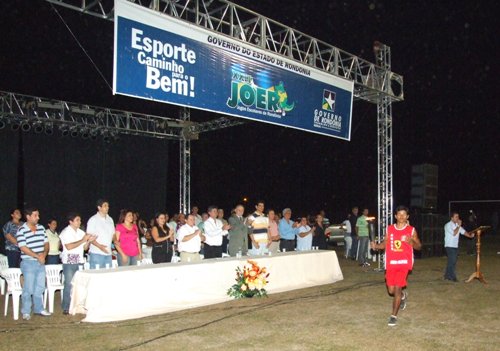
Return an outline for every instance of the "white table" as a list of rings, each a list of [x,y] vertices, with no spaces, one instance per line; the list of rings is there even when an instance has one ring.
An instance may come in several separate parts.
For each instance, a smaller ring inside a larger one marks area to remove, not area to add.
[[[235,267],[246,265],[248,257],[205,260],[199,263],[168,263],[144,266],[121,267],[112,269],[77,271],[73,279],[72,299],[70,310],[71,314],[82,313],[86,314],[85,322],[107,322],[131,319],[224,302],[233,299],[225,294],[235,282]],[[332,283],[344,280],[335,251],[320,251],[293,252],[261,257],[250,257],[262,267],[266,267],[270,274],[266,288],[268,294]]]

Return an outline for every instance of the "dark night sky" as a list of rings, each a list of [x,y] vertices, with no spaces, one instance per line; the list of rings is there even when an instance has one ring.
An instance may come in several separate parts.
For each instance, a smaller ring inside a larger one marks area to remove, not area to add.
[[[405,101],[393,104],[394,162],[394,186],[395,204],[409,204],[412,164],[431,163],[439,166],[439,212],[446,213],[448,200],[500,198],[499,176],[500,122],[498,91],[498,22],[495,17],[500,7],[496,1],[299,1],[276,1],[236,1],[243,6],[373,62],[372,43],[377,40],[389,45],[392,51],[392,70],[404,76]],[[192,200],[203,207],[215,203],[228,209],[247,195],[251,201],[261,198],[277,209],[290,206],[298,212],[313,211],[324,208],[336,219],[352,205],[369,206],[376,214],[377,194],[376,107],[358,100],[353,106],[352,137],[350,142],[265,124],[251,123],[202,135],[192,146]],[[175,117],[179,114],[176,107],[111,95],[110,89],[49,4],[43,1],[17,2],[1,2],[0,9],[1,31],[0,90]],[[113,23],[56,7],[108,82],[112,81],[112,45]],[[171,143],[169,168],[168,209],[177,209],[177,143]],[[192,120],[207,119],[207,113],[192,110]],[[152,163],[156,154],[151,150]]]

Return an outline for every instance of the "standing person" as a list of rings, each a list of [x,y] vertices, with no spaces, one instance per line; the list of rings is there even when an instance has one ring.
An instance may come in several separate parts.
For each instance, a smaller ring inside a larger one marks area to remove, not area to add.
[[[325,233],[325,229],[327,228],[324,224],[324,218],[321,214],[317,214],[315,220],[315,225],[313,235],[313,240],[312,245],[318,247],[318,249],[322,250],[326,250],[328,246],[327,245],[327,239]]]
[[[26,221],[19,229],[16,235],[18,245],[21,251],[21,262],[20,266],[24,279],[24,284],[22,294],[22,302],[21,311],[23,320],[29,320],[31,317],[31,308],[33,302],[33,312],[38,315],[45,316],[52,315],[43,308],[43,294],[45,290],[45,262],[49,249],[48,240],[43,226],[39,224],[39,211],[34,208],[25,208]]]
[[[406,294],[403,290],[407,285],[407,278],[408,274],[413,268],[414,259],[413,254],[413,249],[421,250],[421,243],[415,228],[408,224],[409,210],[404,206],[397,206],[395,215],[396,224],[388,226],[384,241],[378,244],[372,241],[370,246],[374,250],[385,250],[386,257],[385,262],[385,266],[386,270],[385,275],[387,288],[389,295],[393,296],[392,313],[388,322],[388,326],[395,326],[397,322],[397,316],[399,309],[404,310],[406,307],[407,298]]]
[[[345,232],[344,236],[345,246],[345,257],[347,260],[350,256],[352,244],[352,229],[350,219],[349,221],[350,214],[348,214],[347,219],[342,222],[342,227],[344,228]]]
[[[200,255],[199,253],[201,249],[201,243],[205,238],[202,233],[200,229],[195,225],[195,219],[194,215],[187,215],[186,223],[178,229],[178,251],[180,252],[180,256],[181,262],[196,262],[201,261]]]
[[[349,255],[353,260],[356,260],[357,258],[358,242],[358,238],[356,230],[356,225],[358,217],[359,212],[359,208],[357,207],[353,207],[351,211],[351,213],[348,218],[351,225],[351,234],[352,242],[351,249]]]
[[[291,218],[292,212],[290,208],[286,208],[282,211],[283,217],[279,222],[278,228],[281,237],[280,244],[280,250],[283,251],[283,250],[288,251],[293,251],[295,247],[295,237],[298,232],[298,223],[292,221]]]
[[[89,263],[90,269],[94,269],[98,266],[101,268],[112,266],[111,245],[115,231],[114,220],[108,215],[109,209],[109,202],[103,198],[96,201],[97,209],[97,213],[88,220],[87,225],[87,232],[97,236],[96,240],[92,241],[89,250]]]
[[[87,234],[82,230],[80,229],[81,223],[81,218],[79,214],[75,213],[68,213],[68,226],[61,232],[60,237],[63,246],[63,250],[61,257],[63,268],[64,282],[64,286],[62,304],[63,314],[69,314],[71,299],[72,280],[74,275],[84,264],[84,250],[88,249],[91,242],[96,239],[96,235]]]
[[[174,230],[166,225],[167,215],[160,212],[155,215],[155,224],[152,229],[151,234],[154,241],[152,251],[152,260],[154,264],[158,263],[171,262],[173,252]]]
[[[223,237],[222,248],[222,252],[224,253],[228,253],[228,247],[229,237],[228,239],[229,234],[224,236]],[[221,207],[220,209],[219,207],[217,217],[223,224],[223,225],[227,225],[228,223],[228,222],[224,217],[224,211]]]
[[[369,230],[367,217],[369,212],[368,208],[364,208],[362,214],[363,215],[359,217],[356,222],[356,232],[358,239],[358,261],[361,266],[365,267],[370,266],[367,260],[367,256],[369,241]]]
[[[60,248],[61,242],[59,236],[57,232],[57,222],[54,218],[50,218],[48,222],[48,227],[46,233],[49,243],[49,252],[47,257],[46,264],[60,264]]]
[[[305,251],[310,250],[312,249],[313,235],[315,228],[313,225],[312,229],[308,224],[307,217],[301,217],[301,219],[300,223],[298,227],[297,240],[297,251]]]
[[[247,219],[247,224],[250,228],[249,236],[252,246],[251,246],[253,254],[263,254],[267,250],[267,246],[269,242],[268,237],[268,228],[269,224],[268,219],[264,213],[265,205],[263,201],[257,201],[255,206],[255,210]]]
[[[6,223],[3,227],[3,232],[5,240],[5,248],[6,254],[8,261],[9,268],[19,268],[21,261],[21,252],[18,246],[16,236],[18,230],[24,223],[21,221],[22,217],[21,211],[18,209],[14,209],[10,212],[11,220]]]
[[[246,256],[248,249],[248,228],[245,224],[245,218],[243,217],[244,211],[244,205],[238,204],[235,209],[233,215],[228,219],[228,223],[231,227],[228,234],[229,238],[228,249],[230,256],[235,257],[239,253]]]
[[[278,226],[278,219],[273,209],[269,209],[267,214],[269,223],[269,227],[268,231],[269,235],[269,241],[268,248],[269,252],[274,253],[278,251],[280,243],[280,236]]]
[[[205,238],[204,251],[204,259],[222,257],[222,246],[223,236],[227,235],[230,228],[231,228],[229,224],[224,225],[218,218],[217,220],[218,208],[215,206],[210,206],[207,210],[209,217],[204,223],[204,234]]]
[[[199,213],[199,209],[198,206],[193,206],[191,212],[191,213],[195,218],[195,225],[197,225],[197,226],[203,221],[202,217]]]
[[[445,224],[444,228],[445,236],[445,248],[447,255],[447,264],[444,276],[444,280],[449,280],[454,282],[458,282],[456,275],[456,264],[458,255],[459,235],[463,235],[470,238],[474,238],[474,234],[469,234],[462,226],[462,222],[459,216],[458,212],[452,212],[449,222]]]
[[[128,266],[137,265],[137,261],[142,259],[142,245],[140,241],[137,225],[133,223],[134,218],[132,211],[124,209],[121,210],[113,241],[118,254],[117,257],[118,266]]]
[[[320,216],[321,214],[323,221],[323,227],[326,228],[330,226],[330,222],[329,218],[327,218],[324,210],[320,210],[319,213]]]

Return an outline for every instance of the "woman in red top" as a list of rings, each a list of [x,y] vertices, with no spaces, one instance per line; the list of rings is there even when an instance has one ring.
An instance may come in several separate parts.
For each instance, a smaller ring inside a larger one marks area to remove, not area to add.
[[[115,247],[118,252],[117,259],[119,266],[136,265],[138,260],[142,260],[142,253],[140,240],[137,225],[133,223],[134,219],[132,211],[124,209],[120,211],[120,215],[113,240]]]

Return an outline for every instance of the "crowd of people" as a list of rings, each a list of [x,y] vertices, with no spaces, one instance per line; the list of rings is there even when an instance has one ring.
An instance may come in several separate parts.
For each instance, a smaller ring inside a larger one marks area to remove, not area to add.
[[[240,204],[233,209],[229,218],[225,219],[223,210],[213,206],[208,207],[207,212],[200,215],[198,207],[194,206],[189,214],[178,213],[170,218],[166,212],[157,212],[148,225],[136,212],[126,209],[121,210],[116,225],[109,213],[109,203],[105,198],[96,201],[96,212],[84,226],[80,213],[68,213],[65,228],[58,234],[58,220],[49,217],[45,227],[39,223],[40,219],[39,209],[33,208],[24,209],[25,222],[20,209],[13,209],[10,214],[11,219],[3,226],[6,256],[10,268],[20,268],[24,277],[21,312],[23,319],[28,320],[32,313],[43,316],[51,315],[43,307],[42,298],[45,288],[45,264],[62,264],[65,285],[62,303],[63,314],[68,314],[71,300],[71,282],[74,275],[87,262],[90,269],[111,268],[115,256],[118,266],[137,265],[143,258],[143,248],[151,247],[152,263],[171,262],[173,256],[178,254],[181,262],[192,262],[224,256],[263,255],[296,250],[327,249],[326,224],[322,212],[312,218],[306,216],[292,220],[292,211],[288,207],[278,213],[271,209],[265,210],[264,201],[258,201],[253,212],[245,216],[245,207]]]
[[[3,227],[6,254],[9,267],[19,267],[24,275],[21,312],[24,320],[30,319],[31,312],[43,316],[51,315],[43,307],[42,298],[45,288],[45,265],[62,263],[64,279],[64,290],[62,302],[63,313],[68,314],[71,301],[71,282],[74,275],[87,261],[90,269],[111,268],[114,255],[119,266],[137,265],[143,258],[143,248],[151,247],[152,263],[171,262],[173,255],[179,256],[181,262],[192,262],[224,256],[263,255],[296,250],[327,249],[327,231],[329,220],[322,211],[313,217],[308,216],[292,219],[292,210],[288,207],[279,212],[272,209],[265,210],[265,203],[258,200],[253,211],[245,216],[245,207],[240,204],[234,207],[229,218],[225,219],[223,210],[213,206],[208,207],[207,212],[200,214],[196,205],[188,215],[180,213],[171,217],[165,212],[157,212],[148,225],[136,211],[121,209],[117,225],[109,214],[109,201],[100,198],[96,203],[97,212],[83,226],[81,216],[77,213],[68,213],[66,226],[59,235],[57,219],[51,218],[47,221],[47,229],[39,223],[41,213],[35,208],[24,209],[25,222],[19,209],[11,210],[11,218]],[[413,265],[413,249],[421,249],[421,243],[415,230],[409,223],[409,210],[401,205],[396,209],[394,225],[389,226],[382,242],[376,242],[374,235],[373,218],[368,217],[369,211],[365,207],[359,216],[359,207],[353,207],[341,227],[344,231],[345,258],[358,260],[360,266],[369,266],[367,259],[369,250],[386,250],[386,280],[388,292],[393,298],[393,311],[388,324],[396,325],[398,310],[406,307],[406,278]],[[458,240],[460,235],[473,238],[474,234],[463,229],[458,213],[453,212],[449,221],[445,226],[445,246],[448,258],[444,279],[457,282],[455,270],[457,255]]]

